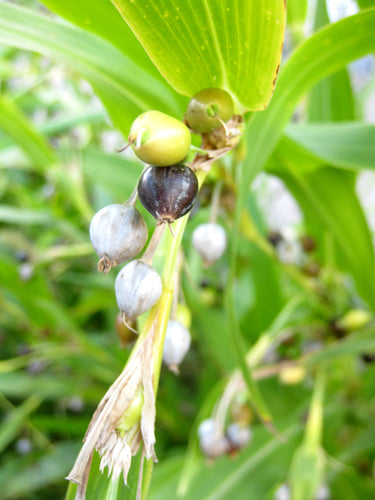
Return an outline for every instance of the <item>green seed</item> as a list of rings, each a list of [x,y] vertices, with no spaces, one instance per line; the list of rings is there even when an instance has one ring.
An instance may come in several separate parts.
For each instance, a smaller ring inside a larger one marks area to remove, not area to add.
[[[191,143],[191,134],[185,124],[177,119],[158,111],[150,111],[142,114],[133,122],[128,140],[131,144],[134,152],[143,162],[159,166],[168,166],[182,161],[188,154]]]

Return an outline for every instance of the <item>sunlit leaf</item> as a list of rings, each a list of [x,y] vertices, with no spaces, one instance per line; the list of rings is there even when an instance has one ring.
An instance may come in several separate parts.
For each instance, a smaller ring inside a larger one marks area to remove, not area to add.
[[[270,104],[266,110],[253,116],[248,125],[246,133],[249,154],[244,163],[242,179],[240,190],[241,196],[239,202],[243,204],[246,198],[250,182],[261,169],[277,143],[298,102],[302,97],[316,82],[340,69],[350,62],[375,50],[375,38],[373,34],[373,28],[375,21],[375,8],[345,19],[324,29],[305,41],[288,61],[281,72],[275,91]]]
[[[102,37],[110,42],[122,51],[139,66],[146,68],[148,72],[152,72],[153,68],[152,63],[139,42],[130,29],[123,21],[120,14],[110,0],[95,0],[95,3],[88,0],[64,0],[64,2],[57,0],[41,0],[42,3],[52,11],[83,29],[91,32]],[[157,70],[153,71],[157,76]]]
[[[344,68],[334,74],[317,83],[311,91],[309,97],[308,116],[308,120],[312,122],[349,121],[354,119],[354,100],[348,70]],[[315,8],[314,30],[316,31],[330,23],[326,5],[326,0],[317,0]]]
[[[375,169],[375,127],[372,125],[367,125],[359,123],[343,123],[341,124],[307,125],[290,125],[286,130],[287,136],[291,138],[298,144],[302,146],[309,152],[315,155],[327,164],[352,169]]]
[[[1,2],[0,7],[0,41],[5,44],[43,54],[67,64],[76,70],[90,82],[106,107],[115,125],[127,135],[132,121],[140,112],[155,108],[178,115],[180,111],[180,107],[169,90],[164,85],[138,66],[128,57],[103,39],[84,31],[50,19],[44,16]]]
[[[16,144],[20,145],[33,161],[37,171],[42,172],[49,166],[55,162],[56,158],[53,150],[43,136],[36,130],[32,124],[15,103],[4,96],[0,97],[0,127],[5,133],[9,135]]]
[[[285,3],[281,0],[228,0],[196,2],[192,1],[173,3],[167,0],[135,2],[131,0],[112,0],[143,45],[158,69],[175,89],[188,96],[208,87],[221,87],[231,92],[246,109],[255,110],[265,108],[272,94],[280,61],[285,19]]]

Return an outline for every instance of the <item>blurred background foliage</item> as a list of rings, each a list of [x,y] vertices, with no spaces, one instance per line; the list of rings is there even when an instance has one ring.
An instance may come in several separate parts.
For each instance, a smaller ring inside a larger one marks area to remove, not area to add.
[[[199,206],[188,224],[183,243],[187,262],[183,282],[184,297],[192,315],[193,344],[178,377],[163,368],[157,403],[157,453],[160,464],[156,466],[149,499],[177,498],[176,488],[188,498],[281,498],[279,486],[288,482],[297,498],[306,499],[306,481],[299,467],[304,443],[315,435],[314,461],[325,465],[312,488],[328,484],[330,499],[374,499],[375,405],[374,243],[375,229],[375,77],[373,56],[368,56],[320,81],[303,97],[265,164],[265,171],[257,175],[245,200],[241,222],[234,296],[234,301],[246,350],[269,333],[273,339],[254,372],[278,432],[287,438],[286,443],[268,432],[257,418],[252,416],[253,442],[236,456],[222,457],[209,466],[199,450],[196,433],[199,422],[209,416],[237,362],[225,301],[229,252],[211,268],[205,268],[189,243],[195,227],[209,218],[209,204],[215,184],[222,182],[220,221],[231,235],[236,198],[236,164],[246,156],[245,144],[231,157],[214,166],[200,195]],[[87,229],[92,215],[106,204],[123,202],[131,193],[143,166],[128,153],[116,153],[124,144],[129,126],[136,113],[153,107],[182,117],[187,100],[168,86],[113,8],[108,8],[108,16],[100,18],[93,8],[87,32],[58,20],[47,8],[79,26],[83,18],[72,2],[2,1],[0,28],[0,260],[0,404],[1,498],[34,499],[64,498],[67,485],[64,478],[74,462],[90,418],[105,391],[121,371],[131,351],[121,346],[115,328],[117,310],[113,287],[116,272],[99,277]],[[369,0],[355,2],[320,1],[289,0],[283,67],[299,44],[325,25],[375,4]],[[316,426],[304,427],[309,409],[325,407],[318,422],[323,426],[321,438]],[[281,91],[294,82],[286,70],[280,84]],[[248,129],[265,126],[260,112]],[[314,384],[317,371],[325,373],[325,384]],[[118,93],[110,94],[106,78],[118,86]],[[24,19],[24,33],[17,33],[17,19]],[[29,35],[31,52],[19,48]],[[277,112],[276,104],[264,113],[268,117]],[[248,142],[248,159],[252,156],[251,137]],[[140,207],[151,228],[151,217]],[[31,9],[27,13],[15,9],[19,6]],[[302,299],[290,308],[294,296]],[[276,89],[274,103],[281,102]],[[95,50],[102,52],[95,62]]]

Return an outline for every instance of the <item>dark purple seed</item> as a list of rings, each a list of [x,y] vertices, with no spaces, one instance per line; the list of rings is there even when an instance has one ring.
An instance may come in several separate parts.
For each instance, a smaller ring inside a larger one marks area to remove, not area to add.
[[[187,166],[179,163],[171,166],[163,167],[150,166],[144,172],[139,180],[138,189],[139,199],[143,206],[159,221],[168,222],[172,222],[188,213],[194,204],[198,193],[198,179],[194,172]]]

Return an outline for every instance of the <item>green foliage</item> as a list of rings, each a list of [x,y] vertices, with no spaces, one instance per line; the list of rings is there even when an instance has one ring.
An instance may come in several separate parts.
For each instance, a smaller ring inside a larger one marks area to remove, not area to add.
[[[280,61],[285,19],[285,4],[283,0],[253,0],[252,2],[223,0],[219,1],[207,0],[203,2],[185,2],[177,5],[167,1],[148,1],[139,3],[128,0],[113,0],[113,2],[145,48],[155,65],[174,88],[185,95],[191,96],[205,88],[212,87],[224,88],[233,94],[245,109],[255,110],[264,109],[267,105],[271,96]],[[252,22],[242,23],[240,19],[248,19]]]
[[[373,405],[375,334],[375,271],[373,215],[359,196],[358,179],[375,170],[375,127],[363,120],[362,99],[374,88],[374,74],[355,86],[347,64],[374,51],[375,2],[358,0],[361,11],[330,26],[325,1],[317,1],[313,35],[304,35],[307,1],[288,1],[287,24],[291,52],[284,61],[274,90],[284,31],[284,1],[168,1],[88,0],[0,2],[0,284],[0,410],[0,482],[2,499],[76,499],[77,486],[65,481],[79,451],[85,431],[100,400],[128,362],[132,347],[120,348],[115,328],[117,309],[113,287],[117,269],[99,276],[88,232],[89,220],[98,209],[111,203],[122,203],[130,196],[144,167],[132,154],[118,154],[137,114],[154,108],[182,120],[188,99],[196,92],[212,85],[227,89],[235,99],[239,112],[245,112],[244,138],[235,149],[215,162],[208,173],[200,172],[199,207],[185,226],[186,218],[174,223],[176,238],[167,232],[155,253],[154,264],[170,287],[174,285],[180,239],[184,252],[180,297],[192,314],[192,346],[177,376],[165,368],[156,374],[156,452],[159,464],[134,456],[127,484],[99,472],[100,456],[95,452],[90,472],[86,499],[139,500],[142,481],[142,499],[220,500],[226,498],[272,500],[279,485],[287,483],[293,500],[313,499],[321,484],[327,484],[332,500],[374,498],[374,410]],[[199,447],[198,430],[203,419],[214,418],[225,429],[238,418],[240,408],[253,434],[250,444],[209,462]],[[217,220],[225,229],[230,243],[224,255],[210,267],[204,265],[191,243],[194,228],[212,218],[218,208]],[[274,200],[261,185],[274,177],[282,181],[302,214],[293,224],[294,240],[270,218]],[[138,322],[139,331],[147,331],[147,322],[161,310],[158,327],[161,331],[173,304],[169,288],[160,304]],[[363,322],[344,329],[342,318],[354,317],[359,308]],[[150,229],[155,222],[138,203]],[[194,146],[201,146],[198,136],[193,137]]]

